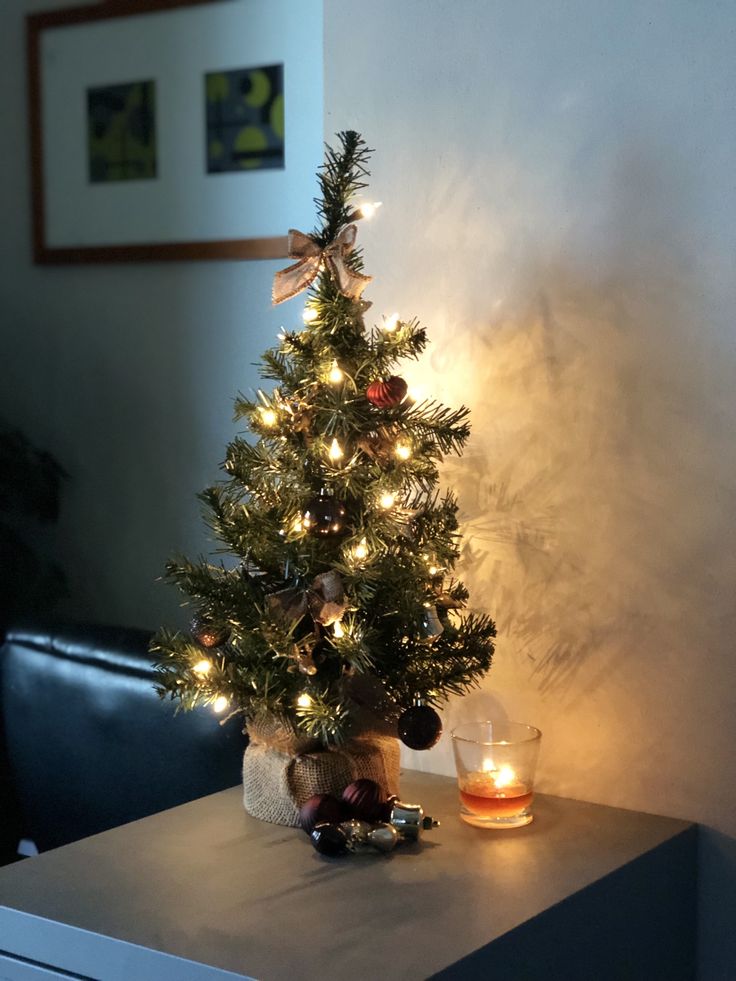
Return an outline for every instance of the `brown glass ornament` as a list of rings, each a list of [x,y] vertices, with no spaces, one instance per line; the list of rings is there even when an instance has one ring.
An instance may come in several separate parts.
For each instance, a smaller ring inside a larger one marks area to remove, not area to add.
[[[323,487],[318,495],[308,503],[303,513],[302,522],[309,532],[323,536],[329,536],[344,533],[345,527],[346,510],[343,504],[333,496],[329,495]]]
[[[416,750],[426,750],[434,746],[442,734],[442,722],[440,716],[431,706],[419,703],[404,711],[398,721],[398,734],[403,743],[410,748]]]
[[[230,636],[230,629],[226,626],[218,626],[199,615],[195,615],[192,620],[190,626],[190,630],[192,634],[201,645],[207,648],[212,648],[224,644]]]
[[[348,840],[344,831],[337,824],[321,823],[315,826],[310,835],[314,847],[318,853],[328,857],[334,857],[348,853]]]
[[[349,810],[343,801],[329,794],[317,794],[307,800],[300,809],[299,814],[300,826],[307,834],[311,834],[316,825],[322,823],[339,823],[349,819]]]
[[[370,822],[379,820],[379,815],[383,799],[382,789],[378,783],[368,778],[361,778],[352,782],[343,790],[342,797],[343,802],[348,806],[353,817]]]
[[[407,382],[398,376],[392,376],[385,380],[373,382],[366,390],[366,396],[369,402],[379,408],[388,408],[399,404],[406,396],[408,389]]]

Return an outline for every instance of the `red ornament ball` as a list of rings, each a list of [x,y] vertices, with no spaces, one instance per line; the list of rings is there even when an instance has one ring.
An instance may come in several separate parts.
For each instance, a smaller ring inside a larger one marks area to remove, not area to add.
[[[299,822],[301,827],[307,834],[311,834],[316,825],[322,823],[338,823],[348,819],[350,815],[344,802],[329,794],[317,794],[306,801],[299,810]]]
[[[398,721],[398,733],[401,740],[410,748],[416,750],[425,750],[435,746],[442,733],[442,721],[437,712],[429,705],[419,704],[411,707],[402,714]]]
[[[353,817],[362,820],[370,822],[378,820],[378,815],[384,799],[383,791],[378,783],[368,778],[360,778],[351,783],[343,790],[342,800],[349,808]]]
[[[373,382],[366,390],[366,396],[369,402],[379,408],[388,408],[399,404],[407,394],[408,386],[405,380],[397,376],[392,376],[385,380]]]

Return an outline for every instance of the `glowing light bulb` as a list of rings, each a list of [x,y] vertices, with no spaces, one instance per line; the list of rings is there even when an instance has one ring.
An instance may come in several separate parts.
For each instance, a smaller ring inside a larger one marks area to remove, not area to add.
[[[334,637],[341,638],[345,636],[345,631],[340,620],[334,621],[333,627]]]
[[[201,677],[206,676],[212,668],[212,664],[208,659],[203,659],[194,665],[192,669],[194,673]]]
[[[395,331],[399,323],[399,315],[397,312],[393,312],[388,318],[384,318],[383,329],[388,333]]]
[[[344,454],[342,449],[339,443],[336,438],[334,438],[331,445],[328,453],[330,460],[334,461],[338,461],[342,458]]]
[[[296,517],[293,522],[292,527],[292,531],[295,533],[299,533],[303,532],[305,522],[308,525],[308,518],[304,523],[301,517]]]
[[[382,202],[365,202],[358,207],[361,217],[367,220],[371,219],[375,214],[378,208],[382,207]]]
[[[395,495],[389,492],[384,492],[379,499],[379,503],[382,508],[387,510],[393,507],[395,503]]]
[[[336,360],[333,360],[330,371],[328,376],[329,380],[332,384],[337,384],[343,381],[344,375]]]
[[[406,461],[411,457],[412,453],[411,447],[406,444],[397,444],[395,448],[395,455],[401,460]]]
[[[367,543],[364,537],[354,549],[354,555],[355,559],[361,561],[367,558],[368,554],[368,548]]]
[[[309,324],[313,322],[317,319],[319,315],[318,310],[314,307],[306,306],[302,314],[302,318],[305,324]]]
[[[213,704],[213,708],[214,712],[220,714],[228,707],[229,703],[229,699],[223,695],[219,695],[215,700]]]
[[[439,572],[439,568],[435,565],[430,565],[428,570],[430,575],[432,576],[436,576]]]
[[[273,427],[277,421],[277,414],[272,408],[260,408],[259,410],[262,424],[267,427]]]
[[[297,706],[304,709],[309,708],[312,704],[312,699],[310,695],[306,693],[301,693],[296,700]]]
[[[421,403],[427,399],[426,391],[422,386],[410,385],[407,394],[409,400],[415,403]]]

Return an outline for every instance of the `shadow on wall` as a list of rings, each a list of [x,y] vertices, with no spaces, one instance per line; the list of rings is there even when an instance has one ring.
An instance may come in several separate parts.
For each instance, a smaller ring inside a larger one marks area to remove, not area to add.
[[[498,615],[500,646],[528,668],[530,678],[543,693],[572,697],[582,666],[588,662],[585,687],[597,687],[610,672],[621,672],[633,654],[639,662],[652,652],[672,660],[723,647],[734,628],[736,461],[731,440],[736,416],[732,395],[736,355],[726,333],[728,301],[719,282],[712,301],[706,255],[699,267],[681,204],[682,192],[637,160],[624,167],[612,199],[620,209],[605,222],[607,242],[585,261],[558,258],[513,272],[514,287],[499,301],[483,290],[491,316],[458,307],[436,317],[448,326],[435,332],[431,363],[448,401],[469,403],[473,410],[473,439],[462,461],[447,461],[443,473],[459,495],[466,541],[461,570],[469,582],[473,604]],[[467,291],[477,297],[482,275],[492,280],[485,268]],[[680,224],[673,219],[671,196],[677,192]]]

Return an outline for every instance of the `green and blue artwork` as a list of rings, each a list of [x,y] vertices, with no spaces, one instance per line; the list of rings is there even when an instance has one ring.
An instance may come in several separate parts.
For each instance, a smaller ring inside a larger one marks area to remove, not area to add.
[[[206,150],[207,172],[211,174],[284,167],[284,97],[282,64],[262,67],[213,72],[205,74],[206,118]]]
[[[89,177],[90,183],[102,183],[153,178],[157,177],[155,102],[155,82],[151,80],[91,88],[87,90]]]

